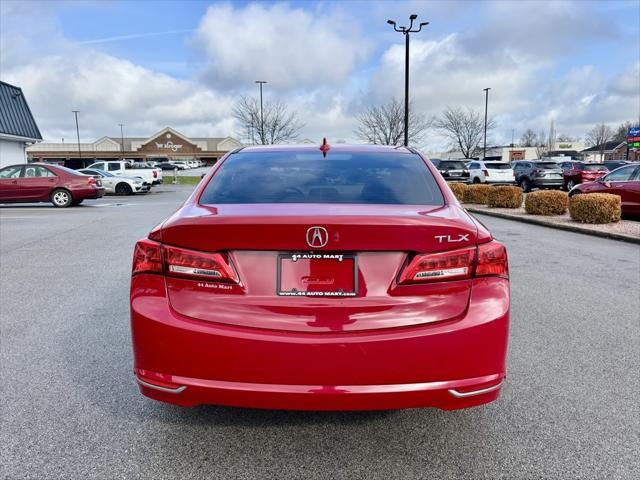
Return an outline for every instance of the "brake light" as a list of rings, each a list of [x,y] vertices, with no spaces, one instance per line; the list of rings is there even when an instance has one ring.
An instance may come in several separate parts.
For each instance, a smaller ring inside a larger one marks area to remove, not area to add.
[[[149,239],[144,239],[137,242],[134,252],[132,274],[145,273],[156,273],[188,278],[206,279],[212,281],[234,283],[238,282],[237,274],[224,254],[202,252],[164,245]]]
[[[195,251],[169,246],[162,246],[163,258],[167,274],[173,276],[185,276],[185,277],[206,279],[214,281],[229,282],[237,283],[238,279],[236,273],[226,257],[219,253],[210,253]]]
[[[475,273],[475,277],[490,276],[497,276],[505,278],[508,278],[508,260],[505,246],[495,240],[478,246],[477,263]]]
[[[416,255],[402,273],[397,283],[402,284],[422,283],[447,280],[458,280],[476,277],[496,276],[508,278],[508,263],[506,249],[502,244],[495,240],[477,247],[471,247],[445,252],[430,254]]]
[[[489,171],[485,169],[485,170],[482,171],[485,176],[489,176]]]
[[[144,239],[137,242],[134,251],[133,260],[132,275],[139,273],[162,273],[163,269],[161,253],[161,245],[157,242],[148,239]]]
[[[475,255],[475,247],[470,247],[453,251],[430,254],[417,255],[404,270],[399,280],[399,284],[416,283],[445,280],[464,279],[470,277]]]
[[[156,172],[158,171],[154,170],[152,172],[153,177],[156,178],[157,178],[158,173]]]
[[[97,184],[97,180],[93,177],[89,177],[88,180],[88,184],[91,185],[95,185]]]

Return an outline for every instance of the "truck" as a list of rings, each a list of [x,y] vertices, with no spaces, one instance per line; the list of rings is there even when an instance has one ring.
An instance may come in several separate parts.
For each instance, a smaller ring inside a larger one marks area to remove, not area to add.
[[[158,168],[136,166],[135,163],[133,163],[126,161],[99,161],[92,164],[86,168],[91,169],[96,169],[106,171],[116,176],[135,177],[142,177],[144,184],[153,185],[163,183],[162,170]]]

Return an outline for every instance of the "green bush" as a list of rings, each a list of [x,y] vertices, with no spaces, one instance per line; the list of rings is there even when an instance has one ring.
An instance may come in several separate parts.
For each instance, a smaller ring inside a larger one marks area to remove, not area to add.
[[[621,197],[617,195],[602,193],[595,193],[591,194],[575,194],[570,198],[569,207],[570,215],[572,219],[582,223],[601,224],[615,222],[619,221],[621,217]]]
[[[568,194],[557,190],[539,191],[528,193],[525,199],[525,210],[528,214],[543,215],[547,216],[554,215],[562,215],[567,212],[568,204]]]
[[[452,182],[454,183],[449,183],[449,186],[452,191],[456,197],[460,202],[464,202],[464,196],[467,186],[466,184],[457,182]]]
[[[476,184],[472,184],[467,186],[464,192],[464,203],[479,204],[487,204],[489,192],[491,191],[493,187],[489,185]]]
[[[490,190],[488,195],[487,204],[489,207],[508,208],[518,208],[522,205],[523,199],[523,193],[521,187],[511,186],[496,186]]]

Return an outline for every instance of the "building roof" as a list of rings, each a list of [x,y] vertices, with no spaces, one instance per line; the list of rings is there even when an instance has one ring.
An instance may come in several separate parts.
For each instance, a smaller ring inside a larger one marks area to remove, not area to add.
[[[581,151],[584,152],[597,152],[604,151],[602,152],[610,151],[614,150],[622,144],[627,142],[620,142],[618,139],[613,141],[605,142],[604,144],[593,146]]]
[[[43,140],[37,125],[28,105],[21,88],[0,81],[0,134],[24,138],[32,141]]]

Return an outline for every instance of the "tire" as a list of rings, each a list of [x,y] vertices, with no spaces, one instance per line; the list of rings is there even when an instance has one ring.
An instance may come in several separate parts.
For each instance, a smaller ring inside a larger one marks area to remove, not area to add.
[[[527,193],[531,191],[531,186],[532,188],[531,182],[526,178],[525,178],[520,181],[520,187],[521,187],[523,191]]]
[[[80,205],[83,201],[83,199],[79,199],[81,200],[75,200],[72,202],[72,206],[75,206]]]
[[[567,187],[567,191],[571,191],[571,190],[576,184],[573,180],[569,179],[567,182],[566,189]]]
[[[123,196],[130,195],[134,192],[133,191],[132,187],[128,184],[124,182],[123,182],[116,184],[115,191],[116,195]]]
[[[476,184],[480,184],[481,182],[479,178],[480,177],[474,177],[472,183]]]
[[[50,200],[55,207],[59,208],[63,208],[70,207],[73,203],[73,198],[71,194],[68,190],[62,189],[55,189],[50,196]]]

